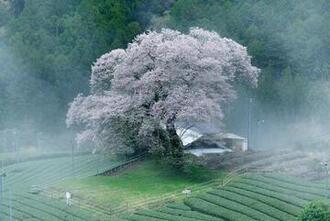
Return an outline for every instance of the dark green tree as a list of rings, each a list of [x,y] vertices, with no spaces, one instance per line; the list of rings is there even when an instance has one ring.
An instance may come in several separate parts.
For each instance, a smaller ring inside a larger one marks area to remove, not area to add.
[[[18,127],[24,119],[29,119],[43,129],[52,128],[62,129],[64,125],[65,114],[67,110],[67,105],[77,93],[83,93],[87,91],[91,64],[102,54],[108,50],[120,47],[126,47],[127,43],[131,41],[133,37],[147,28],[152,15],[160,14],[170,6],[169,1],[164,1],[158,5],[158,1],[136,0],[126,0],[122,1],[110,0],[35,0],[31,1],[13,0],[10,3],[12,13],[11,20],[0,32],[3,33],[3,41],[7,48],[3,56],[12,58],[10,62],[0,62],[3,75],[13,76],[6,81],[9,85],[5,87],[9,94],[7,98],[1,98],[7,109],[13,108],[12,113],[7,119],[11,122],[17,122]],[[0,23],[7,20],[0,9]]]
[[[10,0],[10,8],[11,12],[15,17],[19,16],[22,11],[23,11],[25,4],[25,0]]]
[[[319,201],[314,201],[316,202],[312,202],[305,206],[303,211],[301,215],[299,216],[298,220],[301,221],[326,221],[330,220],[330,207],[326,203]]]

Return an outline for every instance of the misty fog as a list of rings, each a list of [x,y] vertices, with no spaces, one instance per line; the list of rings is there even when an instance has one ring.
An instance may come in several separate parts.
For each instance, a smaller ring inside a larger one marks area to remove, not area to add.
[[[304,214],[315,213],[325,221],[330,219],[329,215],[330,110],[330,0],[320,0],[119,0],[0,0],[0,220],[90,221],[117,220],[135,221],[142,220],[225,220],[306,221]],[[190,142],[184,142],[182,136],[187,131],[198,138],[188,137]]]

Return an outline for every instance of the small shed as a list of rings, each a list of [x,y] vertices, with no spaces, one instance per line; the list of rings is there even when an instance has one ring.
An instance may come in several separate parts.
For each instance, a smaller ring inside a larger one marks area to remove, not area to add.
[[[248,145],[247,138],[242,137],[232,133],[222,133],[218,135],[223,141],[224,142],[226,147],[233,150],[234,151],[240,151],[244,152],[248,150]]]
[[[197,156],[201,156],[207,154],[222,154],[228,152],[244,152],[248,150],[247,139],[245,138],[232,133],[215,133],[213,134],[206,134],[202,136],[190,143],[186,145],[185,146],[185,151],[186,153],[190,153]]]

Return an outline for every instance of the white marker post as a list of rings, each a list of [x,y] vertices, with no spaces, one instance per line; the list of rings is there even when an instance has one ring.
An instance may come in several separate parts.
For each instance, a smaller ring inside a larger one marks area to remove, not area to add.
[[[72,202],[71,204],[71,200],[72,196],[70,192],[66,192],[65,194],[66,198],[66,204],[69,206],[71,206]]]
[[[185,189],[181,192],[186,195],[187,198],[190,194],[191,196],[192,190],[190,189]]]

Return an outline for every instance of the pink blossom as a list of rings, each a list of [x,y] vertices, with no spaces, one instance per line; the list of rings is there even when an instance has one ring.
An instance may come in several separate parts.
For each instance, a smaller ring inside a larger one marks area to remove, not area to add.
[[[232,86],[233,81],[242,81],[256,87],[259,69],[251,65],[251,58],[248,54],[246,48],[230,39],[220,37],[216,32],[212,32],[193,27],[187,35],[170,29],[164,29],[160,32],[150,31],[137,36],[133,42],[129,44],[126,50],[117,49],[100,57],[92,68],[91,85],[91,95],[84,97],[80,95],[71,103],[67,118],[67,126],[78,125],[88,132],[86,136],[91,136],[91,131],[96,131],[104,134],[116,132],[110,130],[113,119],[124,118],[132,122],[141,122],[139,135],[146,136],[155,128],[165,124],[169,118],[173,118],[177,122],[183,121],[188,122],[207,122],[217,119],[221,121],[223,117],[223,106],[236,97],[235,92]]]

